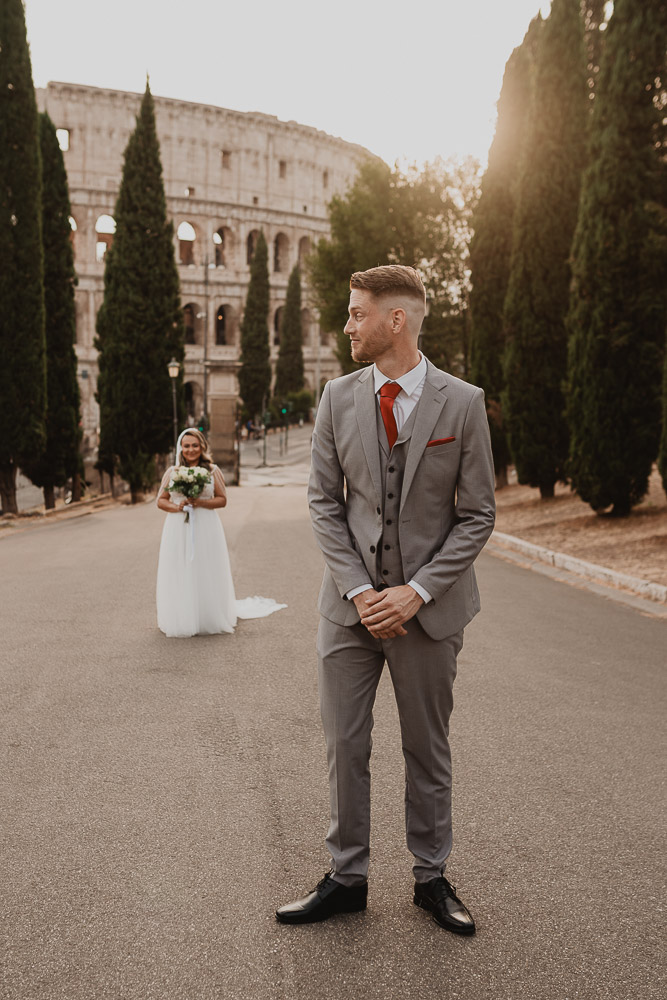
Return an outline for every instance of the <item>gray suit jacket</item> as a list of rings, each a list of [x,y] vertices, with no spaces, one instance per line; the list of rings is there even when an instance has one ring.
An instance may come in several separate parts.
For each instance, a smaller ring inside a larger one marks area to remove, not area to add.
[[[426,379],[417,408],[406,460],[400,503],[399,541],[405,581],[415,579],[434,599],[420,608],[416,617],[432,639],[442,639],[462,629],[480,609],[478,589],[472,564],[492,532],[495,517],[494,474],[483,391],[428,364]],[[311,471],[308,494],[314,532],[326,564],[318,606],[323,616],[340,625],[352,625],[360,620],[355,605],[343,595],[366,582],[376,586],[376,557],[374,553],[382,535],[382,487],[372,366],[329,382],[324,389],[313,434]],[[455,440],[427,447],[429,441],[449,438]]]

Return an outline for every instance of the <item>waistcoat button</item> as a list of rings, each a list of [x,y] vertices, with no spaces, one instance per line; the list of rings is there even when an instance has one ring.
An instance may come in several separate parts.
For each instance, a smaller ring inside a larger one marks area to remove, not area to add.
[[[392,520],[391,519],[387,519],[386,522],[387,525],[391,525],[392,524]]]

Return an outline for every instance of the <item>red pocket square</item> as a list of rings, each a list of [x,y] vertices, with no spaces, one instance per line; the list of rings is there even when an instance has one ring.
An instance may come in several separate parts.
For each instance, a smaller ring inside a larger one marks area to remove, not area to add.
[[[456,438],[453,436],[445,438],[439,439],[434,439],[428,442],[427,447],[431,447],[453,442]]]

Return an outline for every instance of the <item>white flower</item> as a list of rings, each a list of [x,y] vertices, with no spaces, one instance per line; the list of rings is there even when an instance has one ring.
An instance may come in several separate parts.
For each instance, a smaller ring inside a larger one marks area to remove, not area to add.
[[[174,469],[167,489],[171,492],[177,492],[183,495],[187,498],[195,497],[200,495],[204,486],[210,483],[212,479],[211,473],[206,469],[202,467],[189,467],[179,466]]]

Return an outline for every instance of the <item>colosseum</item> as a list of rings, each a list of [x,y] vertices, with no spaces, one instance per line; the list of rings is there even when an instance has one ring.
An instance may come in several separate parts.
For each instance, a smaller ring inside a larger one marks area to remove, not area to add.
[[[155,106],[168,210],[174,222],[175,244],[186,330],[185,391],[190,420],[208,412],[215,433],[216,423],[228,425],[236,406],[240,326],[249,278],[249,262],[259,230],[263,230],[269,247],[271,352],[274,363],[278,353],[280,321],[290,269],[307,255],[317,239],[328,234],[327,205],[333,195],[346,190],[368,150],[312,128],[256,112],[244,112],[156,97]],[[39,109],[47,110],[56,127],[69,178],[76,271],[77,354],[86,457],[96,452],[99,417],[95,398],[97,363],[94,345],[96,315],[103,297],[104,257],[116,230],[113,215],[121,177],[123,153],[134,126],[142,95],[64,83],[51,83],[36,92]],[[338,372],[332,333],[320,329],[318,318],[304,282],[302,319],[304,363],[307,385],[313,391]]]

